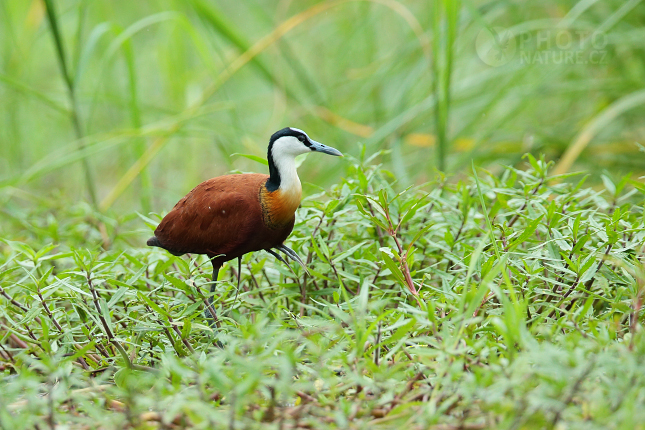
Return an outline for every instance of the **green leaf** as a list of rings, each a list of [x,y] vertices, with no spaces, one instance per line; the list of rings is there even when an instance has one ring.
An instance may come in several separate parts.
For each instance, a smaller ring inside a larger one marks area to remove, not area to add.
[[[144,294],[140,292],[136,295],[155,311],[159,314],[168,317],[168,313],[161,308]]]
[[[164,278],[169,282],[176,288],[182,291],[187,291],[188,289],[186,283],[182,280],[174,276],[173,276],[167,274],[163,274]]]
[[[395,343],[406,336],[409,335],[416,323],[413,319],[409,319],[404,325],[400,327],[390,336],[386,339],[390,343]]]
[[[39,250],[34,256],[34,260],[38,260],[46,254],[57,247],[57,245],[51,244],[50,244]]]
[[[186,339],[189,337],[192,327],[192,323],[191,319],[187,319],[183,321],[183,327],[181,331],[181,335],[182,339]]]
[[[385,251],[381,251],[381,256],[386,266],[397,279],[401,284],[406,284],[404,276],[399,267]]]
[[[95,342],[96,341],[92,340],[90,342],[77,351],[77,352],[70,356],[66,357],[65,361],[72,362],[83,356],[95,346]]]
[[[415,204],[409,209],[401,220],[399,224],[399,225],[403,225],[411,219],[417,212],[417,211],[427,203],[427,195],[419,199],[417,203]]]
[[[519,245],[525,242],[528,238],[532,236],[537,229],[544,215],[540,215],[537,219],[533,220],[524,230],[521,235],[514,240],[509,246],[508,251],[512,251]]]
[[[230,155],[232,156],[230,157],[237,157],[235,156],[246,158],[257,162],[266,166],[268,166],[268,162],[265,158],[250,154],[234,153]]]
[[[110,300],[107,304],[108,309],[113,307],[113,305],[117,303],[123,296],[128,290],[128,289],[124,287],[120,287],[117,291],[110,299]]]
[[[100,296],[99,301],[101,313],[108,326],[108,327],[113,334],[115,334],[113,326],[110,315],[109,309],[105,300],[102,296],[101,298]]]
[[[339,254],[335,257],[332,260],[334,264],[338,263],[342,261],[346,258],[355,253],[355,251],[362,247],[363,247],[367,244],[364,243],[359,243],[351,248]]]
[[[528,160],[531,166],[535,171],[538,175],[542,172],[541,166],[540,166],[535,158],[532,154],[528,153],[523,156],[523,158]]]
[[[607,176],[603,174],[601,177],[603,183],[605,187],[609,192],[611,196],[615,196],[616,194],[616,187],[612,180]]]

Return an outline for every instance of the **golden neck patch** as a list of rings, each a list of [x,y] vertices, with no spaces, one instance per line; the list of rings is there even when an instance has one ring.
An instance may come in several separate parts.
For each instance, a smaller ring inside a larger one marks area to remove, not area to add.
[[[295,212],[299,205],[301,200],[301,189],[282,190],[281,188],[271,192],[267,190],[266,186],[262,184],[259,197],[263,215],[266,225],[271,228],[279,228],[284,226],[293,220],[295,216]]]

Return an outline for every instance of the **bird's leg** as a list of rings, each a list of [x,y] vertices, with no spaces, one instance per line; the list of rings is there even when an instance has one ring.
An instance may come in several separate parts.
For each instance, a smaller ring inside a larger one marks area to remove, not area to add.
[[[290,270],[295,273],[287,261],[284,259],[278,254],[271,249],[266,249],[266,251],[272,255],[280,261],[286,265],[287,265]]]
[[[275,248],[278,249],[285,253],[285,254],[293,260],[297,262],[305,271],[309,276],[310,274],[305,264],[295,251],[294,251],[285,245],[283,244],[282,244]]]
[[[211,286],[210,292],[212,295],[215,291],[215,289],[217,281],[219,269],[220,269],[221,265],[219,265],[213,264],[213,272]],[[211,298],[211,303],[212,301],[212,296]]]
[[[210,295],[206,301],[206,309],[204,313],[205,318],[209,321],[209,325],[212,327],[215,325],[219,327],[219,322],[215,313],[213,306],[213,296],[215,292],[219,269],[221,268],[221,264],[216,263],[212,261],[213,269],[213,273],[210,291]]]
[[[241,277],[241,257],[238,257],[238,279],[236,295],[234,301],[234,305],[236,301],[239,294],[240,289]]]

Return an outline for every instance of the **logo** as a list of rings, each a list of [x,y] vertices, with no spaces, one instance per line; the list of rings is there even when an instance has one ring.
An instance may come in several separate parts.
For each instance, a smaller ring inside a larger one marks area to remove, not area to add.
[[[478,34],[476,40],[476,51],[480,59],[486,64],[493,67],[499,67],[509,62],[515,54],[517,46],[514,34],[510,30],[500,27],[483,28]]]
[[[609,61],[607,48],[608,39],[605,33],[595,31],[585,30],[553,29],[545,28],[516,35],[510,30],[502,27],[488,27],[481,30],[476,37],[475,44],[477,54],[482,61],[489,66],[496,67],[505,65],[516,57],[519,65],[594,65],[607,64]]]

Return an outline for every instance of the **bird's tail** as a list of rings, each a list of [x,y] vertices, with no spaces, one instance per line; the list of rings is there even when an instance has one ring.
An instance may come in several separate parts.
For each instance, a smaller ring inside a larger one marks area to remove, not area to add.
[[[163,248],[162,244],[156,236],[151,237],[153,238],[148,239],[147,244],[149,246],[158,247]]]
[[[185,252],[170,249],[165,245],[155,236],[151,237],[153,238],[148,239],[147,244],[148,246],[157,247],[164,249],[168,251],[173,255],[177,256],[181,256],[185,254]]]

